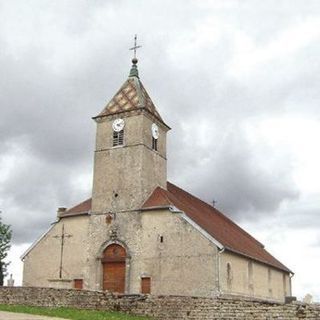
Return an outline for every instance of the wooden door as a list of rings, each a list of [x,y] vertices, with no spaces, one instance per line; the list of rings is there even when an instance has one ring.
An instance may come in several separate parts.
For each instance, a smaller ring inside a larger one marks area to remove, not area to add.
[[[122,262],[108,262],[104,264],[104,267],[103,290],[108,290],[109,292],[124,293],[125,289],[125,262],[120,261]]]
[[[151,278],[149,277],[145,277],[141,279],[141,293],[144,294],[150,294],[151,292]]]
[[[125,293],[125,274],[126,274],[125,270],[126,263],[125,261],[126,257],[126,253],[125,249],[121,246],[116,244],[112,244],[105,249],[104,254],[104,258],[102,259],[103,267],[103,290],[106,290],[110,292],[121,293]]]

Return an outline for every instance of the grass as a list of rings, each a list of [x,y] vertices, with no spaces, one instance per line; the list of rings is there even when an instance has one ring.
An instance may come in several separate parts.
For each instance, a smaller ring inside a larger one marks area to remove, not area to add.
[[[60,307],[49,308],[45,307],[39,307],[19,305],[0,305],[0,311],[6,311],[10,312],[23,313],[48,316],[68,319],[77,320],[147,320],[151,318],[135,316],[128,315],[123,313],[102,311],[88,310]]]

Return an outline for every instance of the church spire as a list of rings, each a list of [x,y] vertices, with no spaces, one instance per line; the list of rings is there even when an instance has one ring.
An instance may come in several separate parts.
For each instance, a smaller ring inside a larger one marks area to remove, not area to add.
[[[128,50],[133,50],[134,52],[134,56],[132,60],[132,66],[130,72],[129,77],[135,77],[139,78],[139,76],[137,66],[138,60],[136,56],[136,51],[137,49],[142,47],[141,45],[137,45],[137,35],[135,35],[134,40],[134,46]]]
[[[111,115],[124,113],[134,111],[146,111],[149,115],[153,116],[159,121],[169,130],[170,129],[165,123],[158,112],[153,102],[144,87],[139,78],[138,70],[137,66],[138,60],[136,56],[136,50],[142,46],[137,44],[137,35],[135,35],[134,40],[134,46],[128,50],[133,50],[132,66],[130,71],[129,76],[114,96],[108,103],[102,111],[96,116],[92,119],[97,119]]]

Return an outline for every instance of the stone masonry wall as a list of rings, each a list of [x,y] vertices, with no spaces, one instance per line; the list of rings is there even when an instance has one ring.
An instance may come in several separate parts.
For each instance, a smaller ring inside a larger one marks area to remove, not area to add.
[[[210,298],[170,296],[128,295],[114,295],[104,292],[64,289],[25,287],[0,287],[0,304],[13,304],[50,307],[55,306],[76,307],[76,308],[105,310],[125,312],[137,315],[146,315],[161,320],[176,319],[211,320],[215,319],[260,320],[267,320],[320,319],[320,305],[316,304],[311,305],[299,303],[282,304],[258,301],[251,301],[238,298]]]

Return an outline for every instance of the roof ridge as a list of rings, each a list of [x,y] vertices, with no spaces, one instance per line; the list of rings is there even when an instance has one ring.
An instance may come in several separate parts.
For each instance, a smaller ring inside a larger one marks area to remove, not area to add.
[[[170,205],[174,205],[174,204],[170,199],[168,196],[168,190],[163,189],[162,187],[158,186],[158,189],[159,187],[161,193],[166,199],[169,203]]]
[[[151,207],[153,207],[148,205],[148,201],[154,197],[159,196],[161,196],[164,200],[165,203],[166,201],[168,205],[174,205],[168,196],[167,191],[168,190],[166,190],[160,186],[157,186],[146,198],[146,199],[142,205],[141,208],[146,209]]]
[[[180,190],[181,190],[186,193],[193,198],[202,203],[209,209],[214,211],[221,216],[221,217],[229,222],[245,235],[252,239],[259,245],[263,248],[265,247],[261,242],[256,239],[247,232],[233,221],[228,217],[217,209],[210,205],[208,203],[186,191],[183,189],[168,181],[166,182],[168,183]]]

